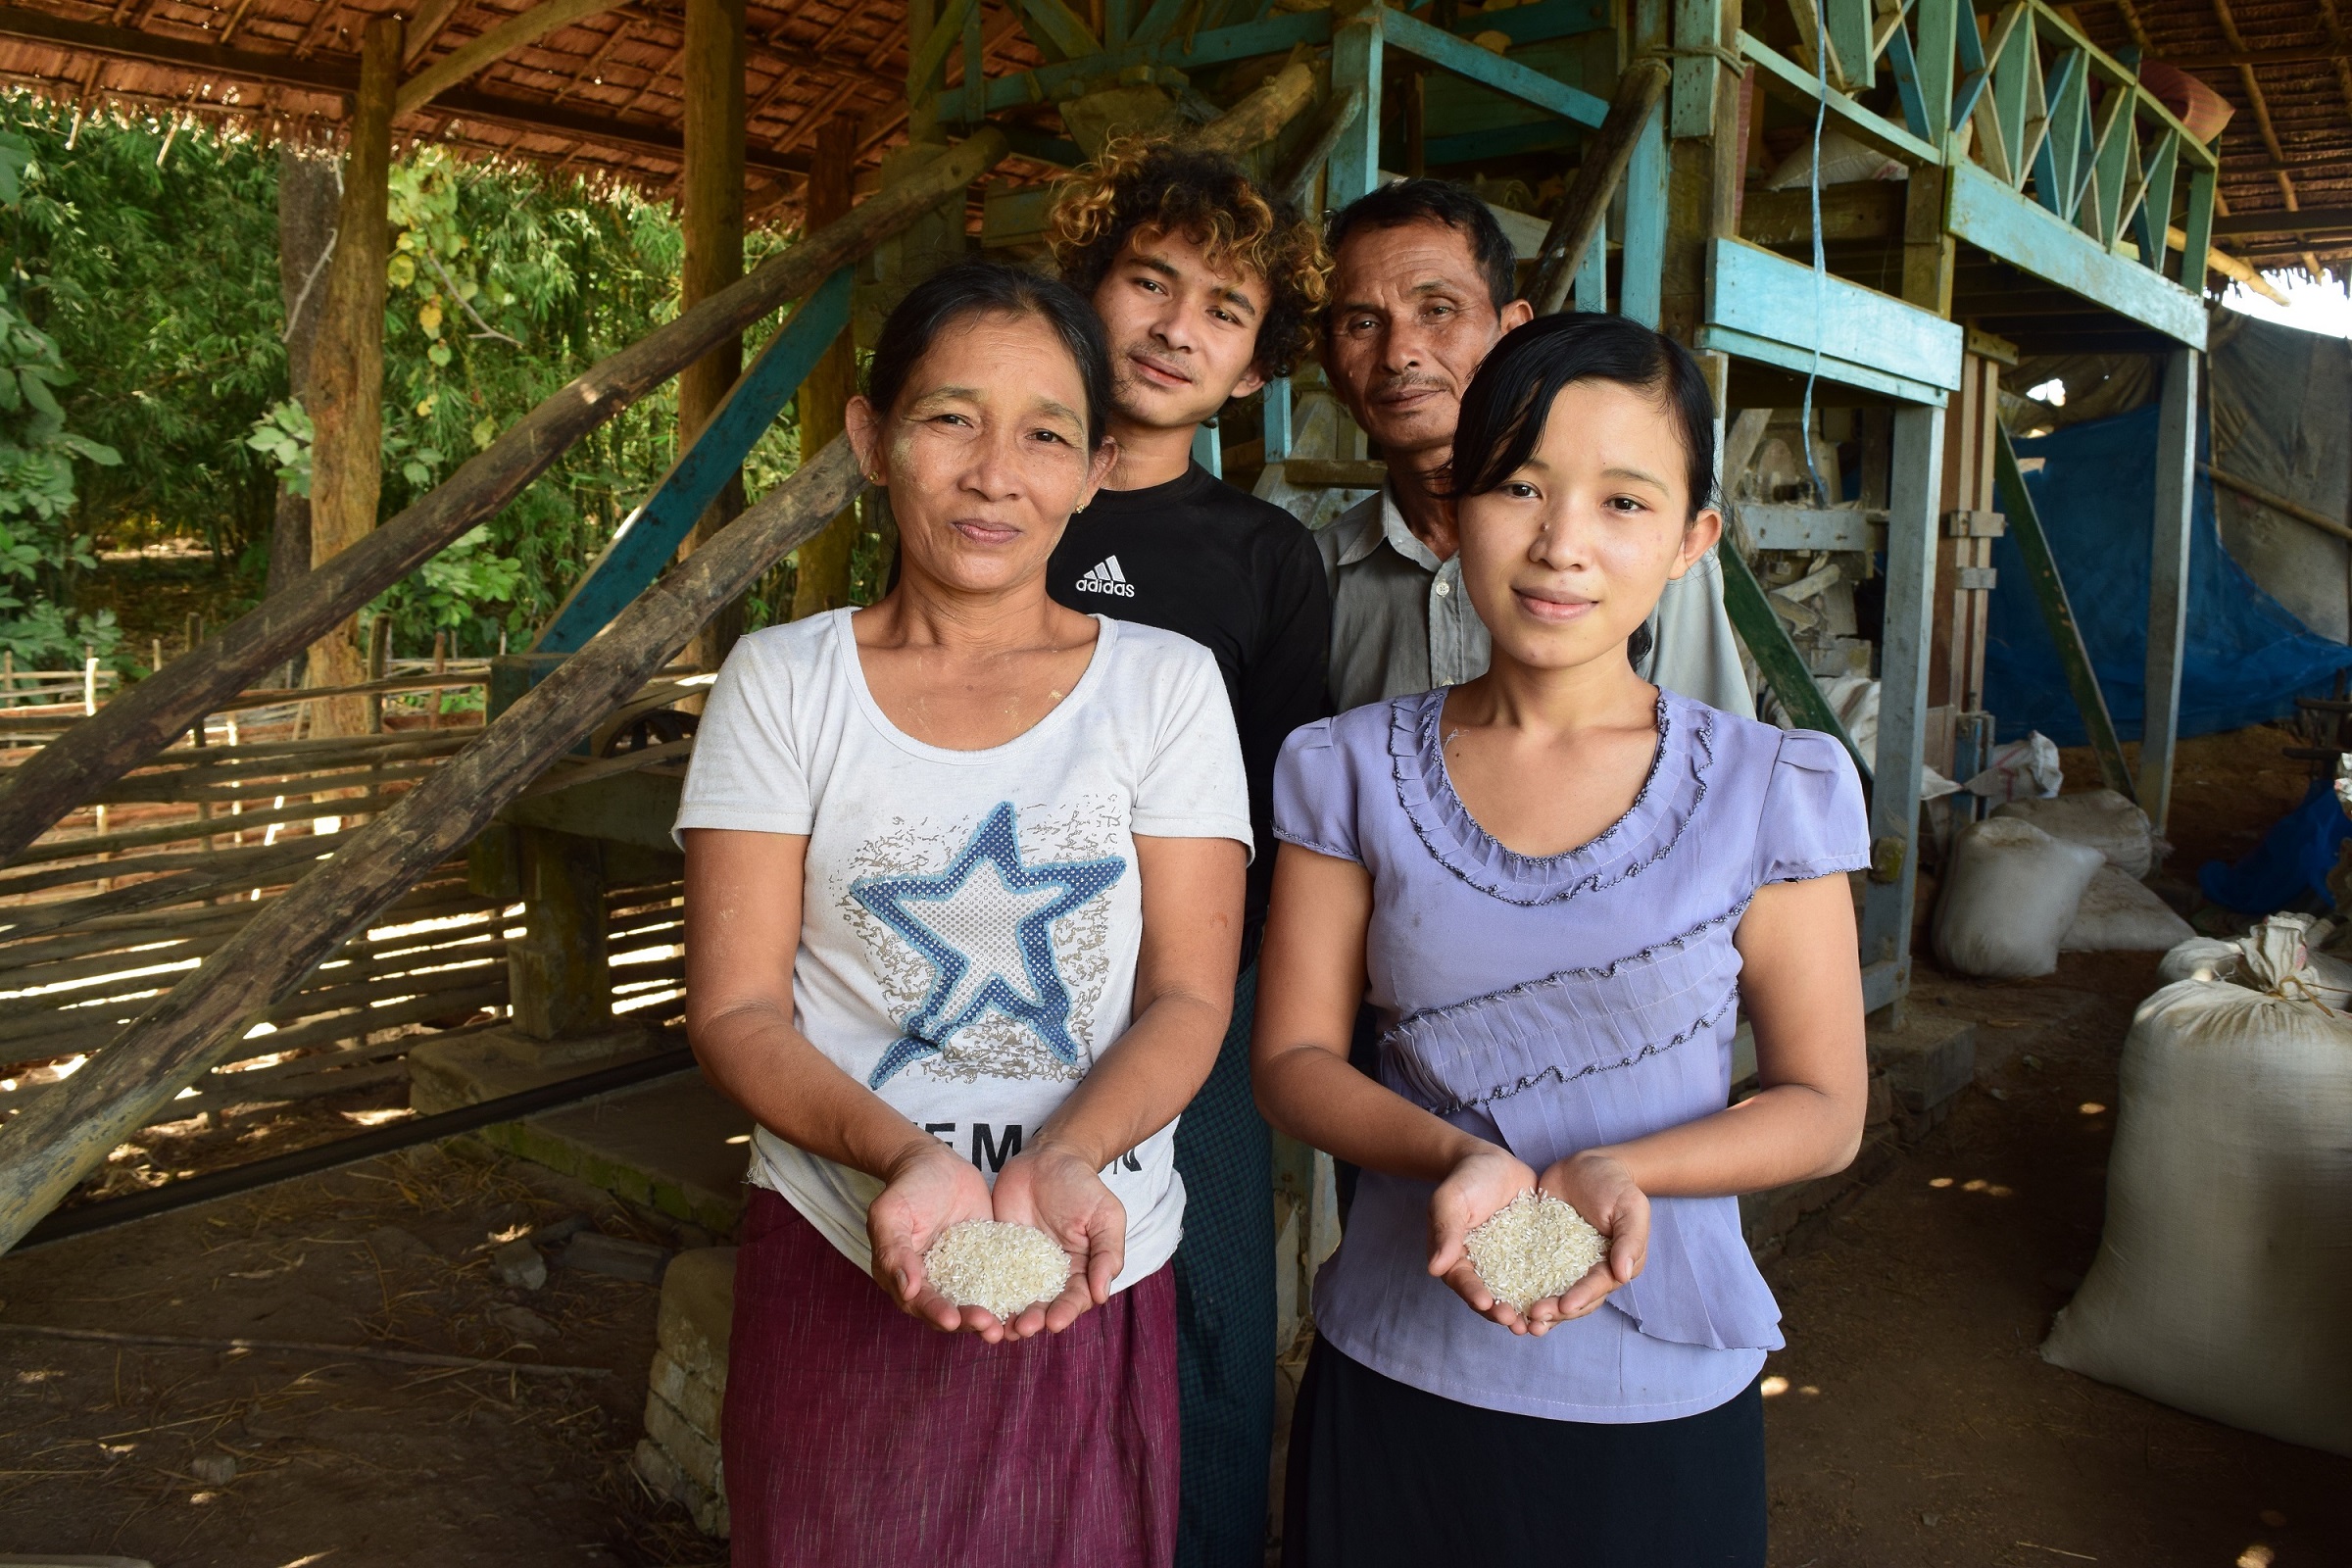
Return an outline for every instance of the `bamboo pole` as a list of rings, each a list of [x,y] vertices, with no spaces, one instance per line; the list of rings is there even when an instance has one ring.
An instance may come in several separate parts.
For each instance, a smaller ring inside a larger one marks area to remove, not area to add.
[[[2233,491],[2267,508],[2314,528],[2339,538],[2352,540],[2352,528],[2344,521],[2293,501],[2201,461],[2197,466],[2217,485]]]
[[[687,310],[739,280],[743,269],[746,128],[746,0],[685,0],[685,28],[679,68],[684,82],[681,307]],[[679,373],[676,451],[682,457],[726,398],[742,370],[742,339],[726,338]],[[741,608],[730,605],[698,631],[690,644],[690,660],[700,668],[716,669],[741,628]],[[695,524],[680,554],[702,548],[743,511],[744,494],[738,469]]]
[[[551,397],[415,505],[285,592],[271,596],[195,652],[118,696],[101,711],[14,769],[0,798],[0,862],[4,862],[102,787],[167,747],[202,711],[221,710],[239,691],[501,508],[589,431],[610,420],[711,346],[739,332],[922,218],[1008,155],[1005,134],[992,126],[863,203],[848,218],[803,240],[735,284],[602,363]]]
[[[857,519],[854,508],[836,518],[798,552],[790,617],[796,620],[849,604]],[[819,361],[797,394],[803,450],[817,450],[844,431],[846,404],[856,390],[855,347],[845,331]],[[842,115],[819,126],[806,192],[807,221],[811,226],[835,220],[851,209],[859,132],[856,119]]]
[[[369,18],[363,34],[360,84],[352,102],[335,244],[328,268],[305,408],[314,422],[311,561],[315,569],[364,539],[374,529],[381,485],[383,331],[390,237],[388,219],[391,126],[401,55],[402,24],[396,16]],[[356,613],[343,617],[310,649],[310,684],[323,688],[354,684],[367,678]],[[355,734],[368,729],[365,702],[333,699],[314,721],[328,733]]]
[[[581,652],[568,659],[489,726],[478,740],[367,827],[341,843],[333,859],[270,904],[230,942],[53,1093],[23,1111],[0,1136],[0,1247],[11,1247],[128,1135],[233,1050],[246,1025],[299,986],[318,963],[421,876],[471,840],[498,810],[649,677],[714,613],[846,505],[863,483],[845,438],[834,442],[630,606]]]
[[[1251,152],[1271,140],[1313,102],[1316,85],[1314,72],[1305,61],[1294,60],[1263,84],[1191,136],[1192,146],[1236,157]]]
[[[1526,295],[1540,316],[1563,310],[1574,279],[1590,247],[1601,241],[1608,209],[1650,115],[1656,113],[1673,76],[1664,61],[1643,59],[1627,68],[1602,125],[1585,142],[1584,159],[1539,252],[1536,274]]]

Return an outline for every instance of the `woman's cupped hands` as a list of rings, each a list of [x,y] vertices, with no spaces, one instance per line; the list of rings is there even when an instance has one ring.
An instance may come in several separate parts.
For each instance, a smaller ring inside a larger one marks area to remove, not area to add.
[[[888,1172],[884,1189],[869,1206],[867,1220],[874,1278],[901,1309],[944,1332],[970,1332],[993,1344],[1064,1331],[1085,1312],[1106,1301],[1124,1260],[1126,1210],[1093,1166],[1071,1152],[1043,1141],[1005,1162],[992,1189],[975,1164],[928,1138],[930,1149],[914,1148]],[[956,1304],[930,1286],[923,1256],[948,1228],[966,1221],[993,1220],[1035,1227],[1053,1237],[1072,1260],[1069,1278],[1058,1298],[1027,1307],[1007,1323],[982,1307]]]
[[[1558,1324],[1586,1316],[1640,1273],[1645,1261],[1650,1220],[1649,1201],[1621,1161],[1599,1151],[1590,1151],[1555,1161],[1541,1174],[1499,1146],[1482,1145],[1465,1154],[1434,1192],[1430,1205],[1431,1274],[1442,1278],[1473,1310],[1517,1334],[1540,1337]],[[1467,1252],[1468,1234],[1521,1195],[1538,1190],[1571,1204],[1607,1242],[1599,1263],[1561,1295],[1533,1301],[1524,1313],[1494,1296],[1477,1272]]]

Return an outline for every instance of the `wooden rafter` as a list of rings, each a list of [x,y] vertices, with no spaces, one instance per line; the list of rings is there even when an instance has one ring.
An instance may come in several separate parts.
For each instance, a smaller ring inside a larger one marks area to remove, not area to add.
[[[560,102],[584,83],[594,79],[614,51],[630,34],[636,24],[635,18],[627,15],[619,15],[612,31],[573,75],[569,81],[554,95],[554,102]]]
[[[611,7],[617,0],[539,0],[536,4],[500,22],[400,84],[395,114],[411,114],[449,88],[472,76],[532,42]]]
[[[221,48],[215,44],[87,23],[74,23],[44,13],[0,6],[0,35],[76,53],[199,74],[207,80],[285,87],[316,94],[346,95],[357,81],[356,62],[349,56],[301,58]],[[628,122],[624,113],[601,103],[590,113],[543,102],[516,100],[468,89],[451,89],[435,101],[437,108],[455,117],[541,134],[583,139],[601,147],[651,153],[670,162],[679,156],[680,138],[670,126]],[[801,172],[807,159],[755,146],[749,154],[752,167],[769,172]],[[258,103],[231,112],[261,113]]]
[[[2284,163],[2285,155],[2275,127],[2267,99],[2257,78],[2255,66],[2241,63],[2236,68],[2241,85],[2267,147],[2275,160]],[[2210,0],[2226,40],[2233,50],[2244,50],[2246,46],[2231,10],[2230,0]],[[2276,176],[2285,206],[2291,212],[2300,206],[2290,177],[2281,171]]]

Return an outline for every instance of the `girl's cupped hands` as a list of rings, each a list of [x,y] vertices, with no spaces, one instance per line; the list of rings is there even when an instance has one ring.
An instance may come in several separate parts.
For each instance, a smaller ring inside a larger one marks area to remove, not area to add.
[[[1430,1204],[1431,1274],[1442,1278],[1473,1310],[1517,1334],[1541,1336],[1557,1324],[1590,1314],[1615,1290],[1638,1275],[1645,1259],[1649,1226],[1649,1201],[1620,1161],[1592,1151],[1556,1161],[1540,1176],[1528,1165],[1497,1146],[1481,1145],[1465,1154],[1434,1192]],[[1602,1261],[1562,1295],[1532,1302],[1524,1314],[1490,1292],[1466,1254],[1468,1234],[1522,1194],[1538,1189],[1572,1204],[1608,1242]]]

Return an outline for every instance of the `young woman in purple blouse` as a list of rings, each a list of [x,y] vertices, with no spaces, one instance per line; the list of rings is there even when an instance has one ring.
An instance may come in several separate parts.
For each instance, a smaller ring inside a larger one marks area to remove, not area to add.
[[[1316,1281],[1316,1343],[1296,1409],[1285,1514],[1285,1563],[1354,1568],[1440,1562],[1753,1565],[1766,1560],[1760,1367],[1781,1340],[1777,1308],[1741,1238],[1737,1195],[1840,1170],[1857,1151],[1867,1097],[1860,975],[1847,873],[1869,861],[1860,782],[1835,740],[1728,715],[1644,683],[1627,656],[1664,588],[1718,543],[1711,396],[1689,355],[1668,338],[1620,317],[1545,317],[1505,336],[1465,394],[1453,455],[1464,582],[1494,640],[1489,673],[1462,686],[1363,707],[1294,733],[1276,771],[1275,832],[1281,838],[1253,1054],[1257,1099],[1273,1125],[1364,1169],[1343,1244]],[[1469,1230],[1531,1188],[1567,1200],[1609,1239],[1605,1261],[1564,1295],[1517,1312],[1482,1287],[1463,1250]],[[1348,1065],[1350,1024],[1367,995],[1384,1024],[1377,1083]],[[1730,1108],[1732,1036],[1742,1011],[1754,1028],[1760,1091]]]

